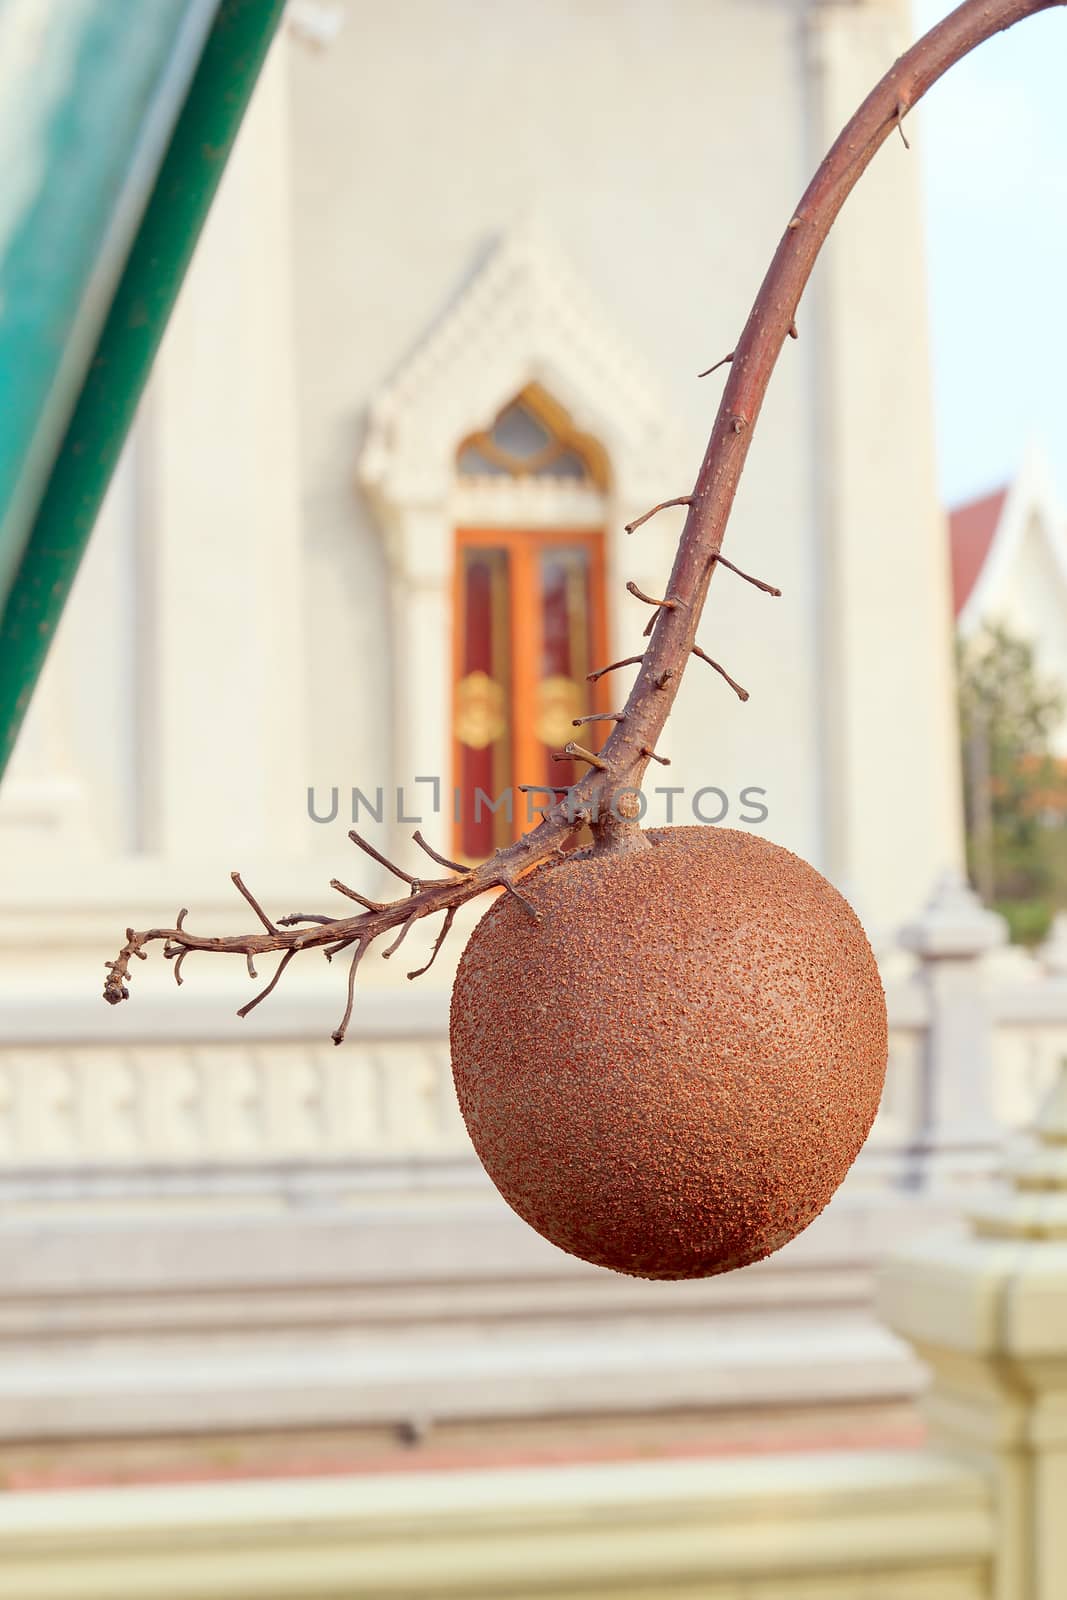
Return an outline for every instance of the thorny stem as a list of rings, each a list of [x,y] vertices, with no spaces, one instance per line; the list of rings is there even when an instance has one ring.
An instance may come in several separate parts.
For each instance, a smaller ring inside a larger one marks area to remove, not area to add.
[[[689,504],[664,602],[655,600],[645,655],[629,660],[641,666],[616,727],[585,777],[547,808],[537,828],[481,864],[431,881],[415,879],[353,833],[358,846],[410,886],[410,894],[390,904],[371,902],[334,880],[331,886],[367,908],[354,917],[319,921],[311,915],[271,920],[235,873],[234,882],[263,924],[262,933],[214,938],[186,932],[183,911],[172,928],[128,929],[125,945],[109,967],[103,995],[113,1005],[128,997],[129,961],[145,957],[145,945],[162,941],[180,982],[181,963],[193,951],[258,955],[280,950],[283,957],[268,987],[238,1014],[245,1014],[269,994],[296,953],[317,948],[331,955],[354,944],[345,1013],[332,1038],[340,1044],[351,1016],[357,967],[370,944],[392,927],[403,937],[416,920],[439,911],[446,914],[431,963],[461,904],[493,888],[505,888],[533,918],[538,911],[515,885],[532,871],[547,869],[564,857],[563,843],[581,826],[592,823],[596,851],[642,847],[634,799],[672,707],[686,664],[696,645],[696,632],[752,437],[775,364],[787,338],[796,338],[796,311],[819,251],[849,194],[885,140],[902,128],[903,119],[937,80],[981,43],[1032,15],[1066,4],[1067,0],[967,0],[895,62],[854,115],[818,169],[787,225],[739,341],[725,363],[730,370],[693,493],[662,504]],[[426,850],[442,866],[458,866]],[[590,754],[568,746],[586,762]]]

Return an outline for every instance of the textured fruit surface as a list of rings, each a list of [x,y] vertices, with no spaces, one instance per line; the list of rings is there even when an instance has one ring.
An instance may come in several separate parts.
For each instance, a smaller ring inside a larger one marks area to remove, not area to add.
[[[569,861],[523,880],[523,892],[541,914],[535,923],[511,896],[500,897],[475,929],[459,964],[451,1015],[453,1072],[460,1106],[476,1150],[499,1191],[523,1219],[563,1250],[618,1271],[651,1278],[705,1277],[763,1258],[802,1230],[823,1209],[857,1155],[877,1109],[887,1063],[885,998],[874,957],[854,912],[832,886],[802,859],[758,837],[723,828],[693,827],[650,831],[650,849]]]

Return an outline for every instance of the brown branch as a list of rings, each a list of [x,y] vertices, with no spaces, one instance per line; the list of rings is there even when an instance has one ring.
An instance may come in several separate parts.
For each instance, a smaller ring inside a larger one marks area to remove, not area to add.
[[[607,674],[626,666],[634,664],[640,664],[644,659],[643,655],[635,655],[610,664],[587,674],[587,681],[594,683]]]
[[[649,605],[660,609],[675,610],[680,602],[675,598],[670,596],[660,599],[647,595],[632,581],[627,581],[626,588],[631,595]]]
[[[372,845],[358,834],[355,829],[350,829],[348,835],[349,839],[368,855],[392,874],[416,889],[421,886],[421,881],[391,861],[382,854]]]
[[[713,374],[723,366],[731,364],[734,360],[736,353],[732,351],[711,366],[698,374],[698,378],[703,378]]]
[[[705,662],[720,674],[743,702],[750,698],[749,692],[736,682],[721,664],[712,658],[700,646],[694,645],[691,652]]]
[[[330,887],[362,906],[369,911],[379,912],[386,909],[386,904],[369,899],[360,893],[350,888],[339,880],[335,878],[330,880]]]
[[[517,872],[556,864],[581,815],[592,819],[599,849],[623,842],[638,848],[642,841],[639,820],[614,817],[609,800],[621,789],[637,788],[667,719],[690,653],[701,655],[743,696],[745,692],[696,645],[696,632],[769,381],[786,339],[796,336],[796,310],[820,250],[845,201],[883,143],[927,92],[951,67],[987,39],[1030,16],[1067,4],[1067,0],[966,0],[892,65],[855,113],[816,172],[787,225],[728,365],[730,370],[696,481],[667,587],[670,604],[638,595],[655,607],[650,644],[643,655],[604,669],[640,664],[624,708],[626,723],[613,731],[588,773],[548,810],[534,832],[461,877],[424,883],[394,865],[353,832],[353,842],[411,888],[408,897],[388,904],[371,901],[333,880],[333,887],[364,908],[358,916],[277,928],[234,874],[234,880],[263,925],[263,931],[231,937],[201,936],[184,931],[184,910],[174,928],[129,929],[117,959],[106,963],[105,998],[114,1004],[128,997],[129,964],[155,942],[176,953],[175,974],[191,950],[252,956],[278,950],[284,955],[271,986],[294,955],[305,949],[339,950],[355,943],[344,1018],[333,1036],[340,1043],[351,1018],[356,970],[369,945],[383,933],[438,911],[445,913],[447,931],[456,907],[486,891],[503,887],[536,915],[536,911],[510,881]],[[591,760],[575,748],[576,759]]]
[[[434,862],[464,877],[469,876],[473,869],[444,857],[430,846],[418,829],[413,835],[413,839]]]
[[[541,918],[540,913],[524,895],[510,882],[506,882],[504,886],[506,890],[517,902],[532,920],[540,922]]]
[[[580,760],[600,771],[609,771],[608,764],[599,757],[571,740],[561,750],[552,752],[552,759],[559,761],[573,759]]]
[[[598,722],[613,722],[617,723],[625,721],[625,712],[617,711],[610,712],[599,712],[572,719],[572,725],[577,727]]]
[[[289,964],[297,952],[292,948],[283,953],[273,976],[270,981],[262,991],[237,1012],[238,1017],[244,1018],[273,992]]]
[[[715,552],[711,560],[725,567],[747,582],[768,595],[775,597],[781,597],[782,591],[778,588],[767,583],[745,572],[725,557],[719,552]]]
[[[443,923],[435,941],[429,958],[424,966],[407,974],[408,979],[412,980],[426,973],[432,966],[442,945],[446,939],[456,915],[456,907],[452,906],[446,911]]]
[[[650,520],[660,512],[669,508],[683,506],[692,506],[692,496],[684,495],[657,504],[644,514],[625,526],[626,533],[631,534]]]
[[[418,919],[418,912],[413,912],[403,924],[395,940],[385,949],[381,953],[384,960],[390,958],[401,945],[411,928]]]
[[[244,884],[239,872],[231,872],[231,879],[263,924],[267,931],[272,933],[277,931],[275,925],[269,918],[256,899]]]
[[[903,120],[907,109],[901,101],[897,106],[895,111],[896,125],[898,131],[906,149],[910,151],[911,147],[910,143],[903,129]]]
[[[354,953],[349,971],[347,993],[347,1003],[340,1023],[333,1033],[332,1038],[335,1045],[340,1045],[344,1039],[352,1014],[354,999],[354,988],[357,969],[370,941],[370,939],[360,940]]]

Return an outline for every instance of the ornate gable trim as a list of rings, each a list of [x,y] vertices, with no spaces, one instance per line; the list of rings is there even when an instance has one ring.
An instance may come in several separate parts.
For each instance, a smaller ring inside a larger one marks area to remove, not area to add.
[[[528,219],[503,237],[463,292],[373,402],[357,473],[361,482],[387,512],[443,504],[453,492],[456,448],[468,435],[490,425],[499,410],[528,384],[536,382],[569,411],[577,427],[597,438],[610,456],[615,505],[641,507],[677,490],[687,431],[670,413],[654,378],[609,322],[590,290],[581,282],[541,223]]]

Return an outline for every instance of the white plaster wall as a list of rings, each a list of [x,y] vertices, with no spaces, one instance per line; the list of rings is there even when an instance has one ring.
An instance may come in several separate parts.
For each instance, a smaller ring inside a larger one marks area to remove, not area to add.
[[[788,0],[623,0],[611,5],[549,0],[537,7],[461,0],[413,0],[396,10],[349,0],[343,28],[325,51],[292,47],[295,285],[311,681],[309,782],[370,787],[391,781],[392,732],[384,679],[390,648],[387,576],[380,528],[352,481],[368,403],[448,307],[497,237],[532,206],[671,399],[695,473],[722,380],[697,381],[694,373],[731,347],[782,227],[822,148],[904,41],[900,4],[810,6]],[[917,166],[889,152],[845,227],[834,265],[801,310],[801,342],[787,349],[771,390],[729,535],[729,554],[785,590],[775,603],[722,574],[709,599],[702,641],[753,693],[743,706],[709,673],[693,668],[682,689],[669,733],[670,783],[722,788],[738,821],[740,791],[750,784],[767,790],[767,834],[803,853],[855,893],[862,909],[883,924],[910,914],[940,868],[959,854],[945,551],[933,472]],[[637,647],[645,613],[618,588],[609,623],[620,654]],[[342,821],[313,831],[313,847],[336,853]],[[812,14],[831,40],[825,61],[810,44]],[[663,484],[664,496],[686,491],[691,482]],[[693,820],[685,800],[675,820]]]
[[[821,701],[816,737],[823,752],[824,863],[831,876],[855,890],[861,907],[881,923],[898,921],[919,903],[938,874],[960,863],[962,846],[947,539],[936,487],[917,154],[894,137],[879,154],[845,207],[823,254],[808,297],[820,346],[820,376],[812,397],[810,444],[815,472]],[[910,40],[903,7],[826,4],[814,13],[810,41],[817,152],[829,145],[876,80]],[[907,124],[910,139],[922,139],[921,110]]]
[[[379,669],[389,649],[386,576],[380,533],[351,481],[367,404],[461,289],[491,243],[527,209],[535,208],[615,326],[658,376],[686,432],[682,452],[694,476],[722,380],[696,381],[696,371],[730,347],[803,173],[802,7],[783,3],[668,3],[487,5],[467,0],[415,0],[392,11],[364,2],[346,6],[346,25],[327,51],[293,50],[294,201],[301,436],[310,596],[311,678],[332,687],[309,708],[313,774],[320,784],[389,781],[390,727]],[[747,782],[768,788],[775,834],[812,855],[816,839],[811,728],[815,690],[811,632],[810,505],[803,426],[811,349],[791,349],[771,396],[731,536],[732,551],[787,590],[788,600],[777,606],[729,579],[716,584],[703,637],[754,692],[745,708],[709,673],[693,671],[671,723],[672,783],[719,784],[734,797]],[[637,645],[646,613],[618,584],[613,597],[612,635],[625,654]],[[321,827],[317,842],[336,851],[336,835]],[[664,497],[690,488],[664,482]]]

